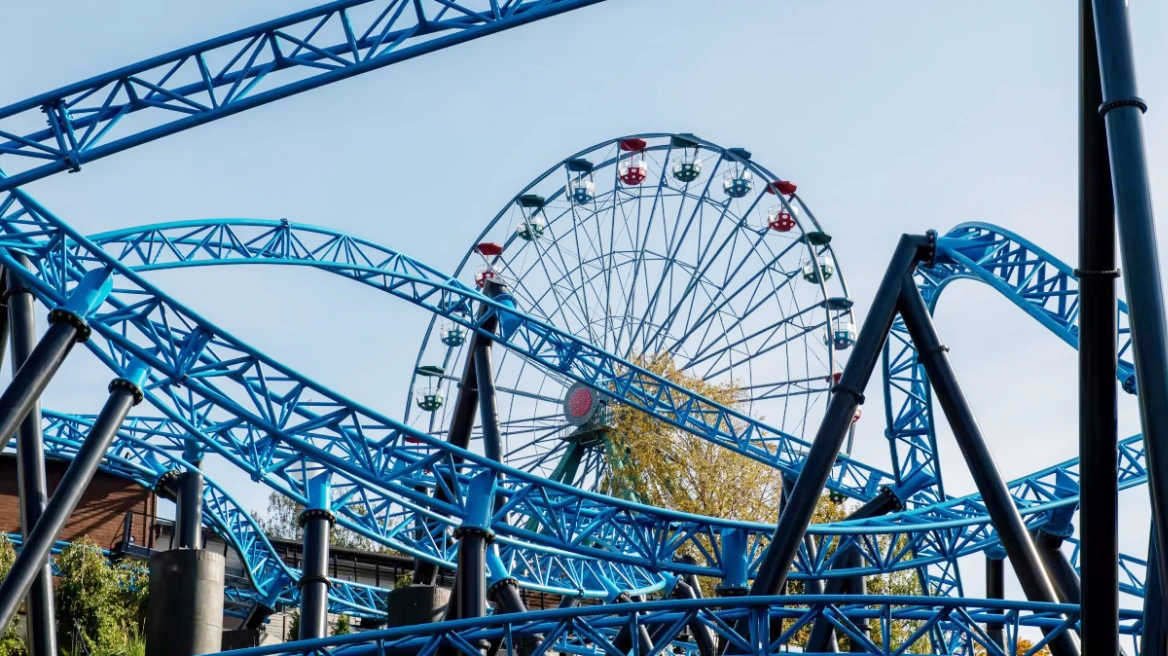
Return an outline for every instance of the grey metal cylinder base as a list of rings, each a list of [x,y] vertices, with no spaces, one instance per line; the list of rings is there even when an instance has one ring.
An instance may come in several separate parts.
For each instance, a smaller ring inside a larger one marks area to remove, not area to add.
[[[441,621],[451,598],[451,588],[423,585],[412,585],[392,590],[387,597],[387,615],[386,628],[426,624]]]
[[[224,575],[225,559],[221,554],[203,550],[180,549],[153,554],[149,560],[150,578],[150,595],[146,626],[146,652],[152,656],[191,656],[195,654],[217,653],[221,650],[222,632]]]

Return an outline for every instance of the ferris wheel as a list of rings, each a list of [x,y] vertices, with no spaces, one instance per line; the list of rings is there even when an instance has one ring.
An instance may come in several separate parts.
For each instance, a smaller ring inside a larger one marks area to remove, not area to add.
[[[851,347],[856,335],[846,286],[830,246],[831,239],[796,192],[797,186],[757,164],[745,148],[724,148],[689,134],[644,134],[605,141],[555,164],[521,191],[490,222],[460,262],[456,276],[481,288],[490,280],[505,284],[520,309],[628,361],[641,362],[666,356],[686,380],[698,379],[733,390],[740,410],[800,438],[815,431],[840,368],[840,353]],[[615,400],[512,353],[499,352],[495,364],[498,406],[507,464],[592,491],[600,489],[607,465],[607,432],[613,428]],[[433,319],[418,354],[406,417],[411,424],[440,436],[446,433],[468,341],[464,328]]]

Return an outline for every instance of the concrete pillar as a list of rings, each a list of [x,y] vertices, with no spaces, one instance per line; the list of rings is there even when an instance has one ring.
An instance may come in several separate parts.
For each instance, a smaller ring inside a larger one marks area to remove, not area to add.
[[[225,559],[222,554],[204,550],[178,549],[154,554],[149,560],[150,578],[150,595],[146,626],[146,653],[152,656],[192,656],[196,654],[218,653],[221,647],[222,635],[224,576]]]

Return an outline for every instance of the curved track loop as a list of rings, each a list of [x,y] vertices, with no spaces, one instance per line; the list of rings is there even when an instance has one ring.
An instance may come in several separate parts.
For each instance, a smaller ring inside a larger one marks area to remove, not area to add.
[[[238,262],[277,262],[314,266],[374,284],[393,293],[394,283],[385,279],[394,269],[393,265],[379,268],[337,262],[330,254],[341,253],[350,261],[375,261],[365,256],[355,257],[350,238],[325,230],[295,226],[283,222],[213,221],[163,229],[146,228],[97,236],[94,240],[108,248],[112,246],[121,259],[140,262],[139,269],[191,266],[219,261]],[[997,544],[976,495],[913,512],[834,526],[814,527],[821,544],[842,539],[836,534],[856,535],[872,531],[903,537],[919,552],[911,567],[928,563],[947,564],[954,558]],[[1047,469],[1015,482],[1011,487],[1034,523],[1042,522],[1044,512],[1077,502],[1075,495],[1067,495],[1060,478],[1074,472],[1074,460]],[[686,517],[685,531],[708,537],[730,528],[743,528],[755,536],[753,551],[769,532],[769,528],[713,520],[697,523]],[[907,549],[890,552],[869,545],[866,550],[864,572],[908,568]],[[1124,442],[1123,486],[1128,487],[1143,483],[1142,447],[1138,437]],[[803,569],[821,576],[832,563],[829,558],[802,562]],[[324,236],[328,247],[315,250],[316,257],[305,257],[311,235]],[[720,559],[716,544],[711,551],[711,566],[701,572],[718,575]],[[679,524],[664,523],[653,527],[660,534],[679,529]],[[672,519],[658,511],[642,518]],[[655,565],[671,570],[662,558]],[[839,575],[852,570],[842,569],[829,574]],[[245,233],[246,227],[259,233]]]
[[[987,223],[967,223],[954,227],[938,241],[936,267],[918,267],[914,278],[931,310],[935,308],[943,290],[955,280],[977,280],[992,287],[1073,348],[1077,348],[1078,284],[1072,268],[1017,234]],[[884,350],[885,415],[892,459],[898,481],[913,480],[925,482],[905,503],[910,508],[926,508],[947,499],[937,458],[934,418],[927,377],[901,319],[895,320]],[[1021,478],[1011,489],[1022,507],[1078,495],[1078,476],[1074,461]],[[1120,445],[1120,476],[1122,489],[1145,483],[1142,440],[1133,437]],[[1131,346],[1126,303],[1119,301],[1119,361],[1116,375],[1128,392],[1135,393],[1134,366],[1123,358]],[[959,594],[961,582],[956,568],[928,568],[928,590],[939,595]],[[1031,526],[1044,521],[1041,517],[1031,516]]]
[[[279,557],[270,543],[251,517],[236,500],[203,471],[205,485],[203,505],[204,517],[217,533],[231,544],[243,562],[250,586],[233,585],[227,594],[235,602],[259,602],[271,607],[297,604],[299,597],[299,570],[287,566]],[[167,421],[138,417],[129,417],[112,442],[102,466],[105,471],[132,480],[148,489],[154,489],[160,477],[171,471],[181,471],[192,466],[181,458],[188,437]],[[43,428],[47,454],[71,461],[95,418],[44,410]],[[385,611],[385,589],[334,579],[330,591],[330,608],[334,611],[362,617],[382,617]]]
[[[859,606],[851,596],[801,595],[682,600],[584,607],[513,614],[384,630],[235,651],[239,656],[312,655],[327,653],[349,656],[403,653],[432,654],[442,647],[467,656],[477,653],[476,641],[508,638],[519,643],[527,636],[545,636],[539,653],[549,648],[565,653],[624,654],[612,638],[621,627],[645,628],[658,637],[657,645],[684,647],[686,626],[695,621],[709,629],[717,639],[731,643],[728,653],[759,656],[789,651],[798,632],[819,617],[826,617],[836,630],[858,642],[862,653],[892,656],[908,653],[973,654],[978,647],[992,654],[1002,654],[981,627],[987,622],[1006,623],[1007,654],[1027,653],[1016,648],[1020,637],[1033,639],[1039,628],[1050,632],[1033,646],[1037,651],[1051,638],[1069,630],[1078,619],[1078,606],[959,598],[868,596]],[[890,634],[893,621],[914,620],[921,628],[899,643],[880,638]],[[1121,611],[1121,634],[1125,638],[1139,632],[1137,612]],[[861,636],[858,623],[866,621],[876,625],[871,637]],[[773,634],[771,620],[784,619],[783,633]],[[746,637],[735,630],[744,625]]]

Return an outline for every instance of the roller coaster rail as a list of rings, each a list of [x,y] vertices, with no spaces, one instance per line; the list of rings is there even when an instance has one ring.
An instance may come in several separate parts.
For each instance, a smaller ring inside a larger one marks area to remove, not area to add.
[[[304,264],[324,268],[340,266],[339,272],[368,282],[374,276],[384,288],[394,289],[392,273],[395,268],[416,269],[380,254],[378,260],[353,250],[354,239],[323,231],[329,238],[324,253],[340,253],[357,261],[392,262],[381,268],[321,261],[321,257],[306,258],[305,236],[320,233],[321,229],[295,227],[285,222],[243,221],[238,226],[228,221],[203,222],[191,222],[159,229],[147,227],[137,231],[122,231],[94,237],[101,246],[117,245],[121,260],[131,259],[141,269],[197,265],[224,261]],[[895,515],[842,526],[838,534],[857,535],[872,531],[910,539],[913,545],[944,544],[944,557],[919,552],[912,566],[950,560],[953,553],[967,554],[996,544],[982,510],[973,496],[965,501],[943,504],[916,514]],[[1031,507],[1029,514],[1040,521],[1039,513],[1074,504],[1075,498],[1054,480],[1070,472],[1071,462],[1016,482],[1016,497]],[[903,550],[889,555],[875,548],[866,553],[866,572],[872,573],[911,566],[904,560],[911,551]],[[754,554],[759,540],[769,534],[769,527],[746,527],[729,522],[694,525],[693,518],[686,518],[690,534],[710,536],[727,529],[746,528],[755,538]],[[818,577],[842,576],[856,573],[855,569],[841,568],[829,558],[809,560],[806,569]],[[1125,443],[1125,451],[1133,456],[1124,485],[1137,485],[1143,481],[1138,438]],[[663,551],[657,547],[654,560],[630,560],[640,566],[696,571],[692,568],[671,565],[673,550]],[[663,525],[650,532],[664,536],[679,525],[667,519]],[[657,510],[632,505],[629,511],[645,515],[660,514]],[[259,228],[259,235],[240,234],[240,228]],[[720,574],[720,568],[697,568],[703,574]],[[830,528],[812,529],[814,535],[832,535]],[[952,529],[970,526],[972,533],[955,533]],[[822,547],[840,539],[824,537],[820,542]],[[406,547],[399,542],[390,542],[396,548]],[[453,561],[445,557],[441,562],[448,565]],[[161,258],[173,258],[170,262],[160,263]],[[712,561],[721,561],[715,551]],[[630,524],[643,524],[643,518]],[[931,531],[950,531],[948,535]]]
[[[757,569],[774,527],[693,516],[584,492],[491,460],[362,407],[268,358],[149,285],[137,272],[165,268],[258,262],[311,266],[364,282],[420,306],[539,365],[673,426],[799,477],[811,444],[696,395],[525,312],[512,301],[494,300],[393,250],[330,231],[262,221],[189,222],[107,233],[89,241],[18,189],[21,185],[219,118],[420,55],[599,2],[595,0],[342,0],[228,34],[0,109],[0,263],[50,308],[64,308],[96,357],[120,377],[137,361],[151,368],[143,394],[164,416],[128,419],[107,454],[106,470],[151,486],[208,449],[294,500],[311,505],[321,480],[333,485],[320,510],[365,536],[439,566],[460,563],[450,529],[496,533],[505,565],[490,574],[541,591],[608,598],[668,591],[682,573],[728,577]],[[442,647],[474,655],[478,639],[544,635],[539,651],[622,653],[621,634],[653,629],[659,653],[688,627],[703,626],[744,653],[773,653],[810,624],[826,622],[868,653],[903,653],[889,643],[893,618],[921,622],[909,642],[926,640],[947,654],[1012,654],[1021,627],[1040,628],[1057,653],[1078,653],[1070,634],[1080,619],[1077,605],[965,599],[956,559],[999,544],[981,496],[949,497],[941,479],[929,384],[903,322],[896,320],[884,348],[886,419],[894,472],[886,473],[842,455],[832,461],[826,489],[865,502],[890,494],[898,512],[810,528],[793,578],[832,579],[917,568],[929,597],[803,595],[681,600],[482,617],[239,653],[310,653],[342,646],[346,655],[406,648],[428,654]],[[1085,70],[1104,69],[1103,81],[1083,79],[1085,108],[1096,93],[1112,161],[1113,188],[1133,312],[1119,304],[1117,379],[1134,395],[1138,365],[1146,447],[1140,435],[1119,443],[1118,485],[1123,489],[1168,475],[1161,431],[1168,379],[1163,370],[1165,325],[1140,129],[1145,103],[1136,96],[1126,11],[1114,0],[1085,0],[1082,29]],[[936,259],[917,269],[898,301],[920,338],[942,290],[955,279],[976,279],[993,287],[1074,348],[1079,341],[1078,273],[1019,236],[986,223],[960,225],[936,243]],[[283,564],[238,504],[212,481],[201,498],[208,520],[243,554],[257,605],[294,604],[297,573]],[[1000,488],[1029,521],[1028,527],[1064,539],[1079,500],[1077,461],[1067,461]],[[46,438],[54,455],[71,458],[94,419],[46,412]],[[382,590],[340,585],[328,597],[331,608],[379,617]],[[69,297],[88,273],[115,277],[114,289],[91,313]],[[1143,595],[1148,562],[1121,556],[1124,592]],[[1168,583],[1168,549],[1148,557],[1161,565],[1160,586],[1149,587],[1149,610]],[[1121,610],[1120,634],[1145,633],[1141,613]],[[483,480],[502,502],[478,519]],[[1006,624],[1006,651],[979,624]],[[926,349],[926,363],[942,383],[944,357]],[[700,552],[706,563],[674,561],[683,547]],[[857,622],[862,619],[880,626],[880,640],[868,638]],[[928,311],[903,304],[920,292]],[[1162,541],[1168,518],[1153,514]],[[1156,506],[1168,491],[1150,484]],[[486,329],[484,318],[502,324],[499,333]],[[633,656],[645,650],[632,639]]]

